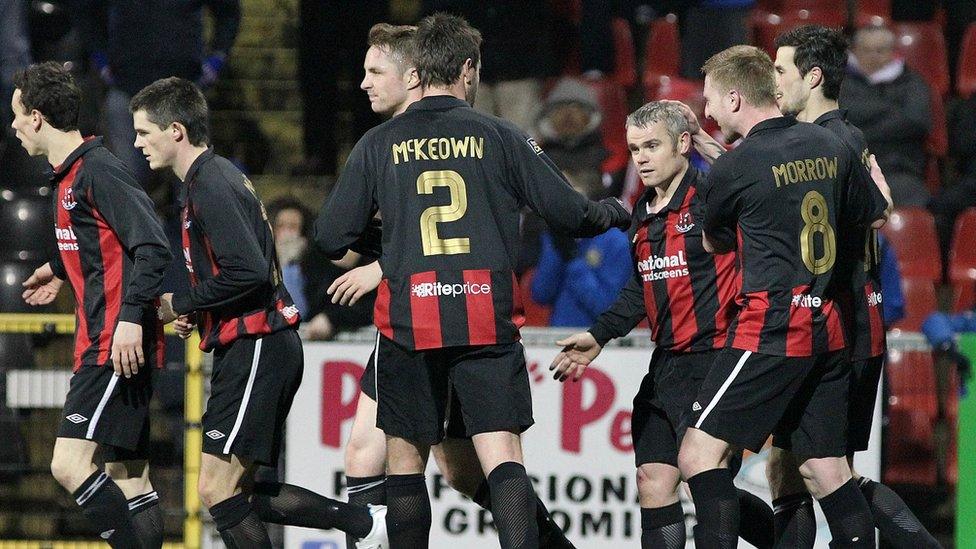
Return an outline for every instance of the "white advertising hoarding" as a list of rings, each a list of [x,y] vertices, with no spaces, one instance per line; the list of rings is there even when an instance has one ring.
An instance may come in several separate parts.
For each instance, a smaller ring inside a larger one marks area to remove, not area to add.
[[[568,536],[579,549],[640,546],[640,521],[630,427],[632,400],[647,370],[650,348],[608,346],[579,383],[553,381],[547,367],[558,350],[556,346],[526,345],[526,354],[532,388],[535,424],[523,437],[526,465],[539,494],[559,524],[566,526]],[[305,376],[287,420],[286,481],[344,501],[343,478],[343,448],[349,437],[358,394],[358,381],[371,350],[371,343],[305,343]],[[431,547],[498,548],[489,513],[447,487],[431,458],[427,477],[432,506]],[[286,527],[285,544],[288,549],[341,549],[345,542],[341,532]],[[764,474],[764,454],[747,457],[736,483],[769,501]],[[878,479],[880,448],[880,420],[876,420],[871,450],[858,455],[858,467],[865,474]],[[827,547],[829,533],[821,521],[817,547]],[[685,510],[692,522],[693,508],[686,500]]]

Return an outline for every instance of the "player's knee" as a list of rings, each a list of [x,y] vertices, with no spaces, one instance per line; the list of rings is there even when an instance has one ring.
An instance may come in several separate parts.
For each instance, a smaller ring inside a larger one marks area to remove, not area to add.
[[[682,445],[679,451],[678,458],[678,466],[685,479],[689,478],[703,471],[718,467],[719,459],[713,459],[704,451],[705,449],[692,441],[686,441]]]
[[[63,452],[55,452],[52,458],[51,465],[51,472],[56,481],[62,486],[70,490],[72,490],[83,482],[88,475],[87,468],[76,457]]]
[[[675,502],[678,498],[677,490],[680,484],[680,476],[676,468],[660,464],[645,464],[637,468],[637,483],[641,507],[648,508],[655,508],[667,506]]]
[[[381,475],[385,472],[385,444],[376,444],[367,437],[357,437],[353,436],[347,445],[345,453],[345,468],[347,476],[361,477]]]
[[[236,485],[228,482],[224,478],[219,478],[215,475],[209,474],[205,471],[201,471],[198,483],[198,493],[204,506],[211,508],[212,506],[233,496],[236,491]]]
[[[815,458],[805,460],[798,469],[808,489],[815,498],[819,499],[831,493],[845,483],[851,476],[850,471],[844,458]]]

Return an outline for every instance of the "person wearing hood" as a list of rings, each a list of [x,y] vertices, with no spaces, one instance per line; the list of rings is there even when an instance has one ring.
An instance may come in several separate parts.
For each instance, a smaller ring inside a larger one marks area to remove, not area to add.
[[[891,189],[892,199],[896,207],[925,206],[930,194],[924,184],[926,161],[926,140],[932,126],[929,87],[920,75],[905,65],[904,60],[895,56],[895,36],[892,31],[882,26],[872,26],[859,29],[854,37],[848,68],[849,73],[842,86],[839,100],[841,107],[847,109],[849,121],[862,130],[870,148],[884,172]]]
[[[549,231],[542,232],[539,260],[531,286],[531,296],[536,302],[554,307],[549,321],[552,326],[584,327],[589,325],[611,305],[631,273],[628,238],[621,230],[614,229],[593,238],[577,239],[556,235]],[[606,155],[600,132],[602,116],[593,90],[578,80],[563,79],[554,88],[544,105],[537,124],[537,132],[547,153],[577,191],[591,199],[598,199],[607,194],[600,165]]]

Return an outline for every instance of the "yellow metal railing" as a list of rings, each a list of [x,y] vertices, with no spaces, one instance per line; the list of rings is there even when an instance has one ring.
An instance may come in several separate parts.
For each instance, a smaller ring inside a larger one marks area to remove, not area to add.
[[[204,401],[203,354],[199,348],[199,336],[195,333],[186,342],[185,360],[187,369],[185,387],[184,420],[185,424],[184,463],[184,533],[183,543],[165,543],[163,549],[200,549],[202,539],[201,506],[197,488],[202,448],[201,425]],[[75,316],[69,314],[0,313],[0,333],[38,333],[73,334],[75,329]],[[12,541],[0,540],[0,549],[102,549],[107,545],[103,542],[35,541]],[[176,334],[171,325],[166,325],[167,335]]]

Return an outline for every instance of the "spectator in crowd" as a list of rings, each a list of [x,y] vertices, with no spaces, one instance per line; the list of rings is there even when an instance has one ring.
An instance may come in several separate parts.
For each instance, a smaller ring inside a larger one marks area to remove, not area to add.
[[[567,173],[585,189],[599,189],[602,185],[601,165],[607,155],[601,132],[602,116],[595,91],[583,82],[567,77],[558,82],[546,99],[534,127],[534,133],[549,156],[560,169]]]
[[[935,218],[944,260],[946,259],[951,245],[952,235],[956,219],[965,209],[976,206],[976,94],[956,106],[952,115],[948,117],[948,132],[951,137],[949,154],[962,178],[954,184],[944,188],[928,202],[928,208]]]
[[[924,182],[926,159],[926,139],[931,128],[930,89],[921,76],[906,66],[904,60],[895,57],[895,36],[889,29],[879,26],[861,28],[855,33],[848,69],[848,76],[843,83],[840,95],[840,106],[848,110],[848,119],[862,130],[871,150],[885,174],[889,184],[895,206],[924,206],[929,198]]]
[[[332,339],[339,331],[355,329],[371,324],[375,292],[369,293],[349,307],[333,303],[326,291],[333,281],[347,271],[361,264],[363,259],[353,251],[339,261],[330,261],[314,246],[308,245],[313,215],[305,205],[293,197],[282,197],[268,203],[268,215],[274,229],[275,243],[285,285],[306,324],[308,338],[317,340]]]
[[[91,50],[91,62],[108,89],[103,107],[104,131],[108,147],[135,172],[139,180],[145,185],[149,174],[148,164],[133,144],[135,137],[129,105],[130,98],[145,86],[161,78],[175,76],[195,82],[203,88],[213,85],[222,69],[238,32],[241,14],[239,0],[167,0],[147,2],[142,0],[81,0],[78,7],[86,42]],[[208,8],[214,19],[210,44],[204,45],[203,7]]]
[[[424,11],[428,14],[441,11],[463,16],[472,26],[480,31],[483,39],[480,80],[475,106],[478,110],[499,116],[515,124],[527,133],[531,132],[542,95],[543,79],[556,74],[556,61],[553,56],[551,31],[553,15],[546,0],[497,0],[489,3],[479,0],[424,0]]]
[[[557,235],[546,230],[541,236],[541,251],[535,274],[531,284],[531,298],[538,303],[553,306],[549,325],[557,327],[587,327],[613,303],[621,289],[632,274],[629,243],[626,234],[617,229],[612,229],[593,238],[578,239]],[[577,178],[571,170],[563,171],[576,190],[592,199],[602,196],[604,190],[599,180]]]

